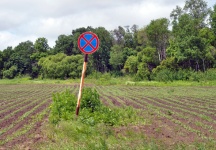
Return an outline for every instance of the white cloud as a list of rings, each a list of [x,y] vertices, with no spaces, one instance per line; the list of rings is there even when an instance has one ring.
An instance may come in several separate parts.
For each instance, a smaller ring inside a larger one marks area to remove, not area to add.
[[[6,49],[8,46],[12,46],[14,47],[18,45],[19,43],[29,40],[34,42],[37,38],[37,37],[33,35],[23,36],[16,36],[16,35],[9,32],[0,32],[0,50]]]
[[[8,46],[15,46],[24,41],[29,40],[33,42],[39,37],[43,37],[47,38],[51,47],[55,44],[55,41],[60,34],[70,34],[73,29],[90,26],[95,27],[102,26],[109,30],[113,30],[119,26],[123,26],[136,24],[140,27],[147,25],[151,20],[163,17],[169,18],[170,12],[178,5],[183,7],[185,0],[179,0],[175,1],[171,0],[95,0],[93,1],[81,0],[17,0],[0,0],[0,50],[4,49]],[[212,3],[212,0],[207,0]]]

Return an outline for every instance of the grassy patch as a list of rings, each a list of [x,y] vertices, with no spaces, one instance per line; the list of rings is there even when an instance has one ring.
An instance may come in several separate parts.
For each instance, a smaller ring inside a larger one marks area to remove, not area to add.
[[[88,78],[88,76],[85,80],[85,83],[90,84],[94,83],[96,85],[118,85],[137,86],[216,86],[216,80],[214,81],[199,81],[201,82],[193,81],[177,81],[169,82],[149,81],[144,81],[134,82],[132,78],[130,77],[115,77],[107,76],[106,74],[97,78]],[[0,79],[0,84],[64,84],[79,83],[80,81],[80,79],[68,79],[64,80],[58,79],[32,79],[29,77],[20,77],[22,78],[8,79]]]
[[[147,140],[145,136],[142,133],[136,132],[128,126],[123,127],[121,126],[116,127],[110,126],[103,124],[98,124],[94,126],[90,126],[85,124],[83,124],[78,121],[68,122],[70,121],[61,121],[58,126],[48,125],[45,130],[48,141],[41,144],[40,148],[45,150],[58,149],[71,149],[96,150],[125,149],[125,150],[129,148],[132,149],[160,149],[155,142]]]

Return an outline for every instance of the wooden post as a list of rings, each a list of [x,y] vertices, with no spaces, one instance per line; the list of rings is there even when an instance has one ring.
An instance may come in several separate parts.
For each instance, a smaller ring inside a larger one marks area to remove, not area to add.
[[[78,116],[79,112],[81,98],[82,94],[82,90],[84,83],[85,74],[87,67],[88,58],[88,54],[85,54],[84,60],[82,73],[80,85],[78,97],[76,111],[76,116]]]

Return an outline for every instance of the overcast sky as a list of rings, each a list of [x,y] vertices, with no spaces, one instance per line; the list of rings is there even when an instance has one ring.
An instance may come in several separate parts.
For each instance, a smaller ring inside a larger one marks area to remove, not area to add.
[[[108,30],[112,30],[120,26],[131,26],[134,24],[138,25],[140,28],[150,23],[151,20],[163,17],[169,18],[170,13],[177,6],[183,7],[186,0],[0,0],[0,50],[3,50],[9,46],[15,47],[21,42],[29,40],[33,42],[40,37],[46,37],[51,48],[54,46],[58,36],[62,34],[70,35],[73,29],[90,26],[95,27],[103,26]],[[216,3],[215,0],[206,0],[210,8]]]

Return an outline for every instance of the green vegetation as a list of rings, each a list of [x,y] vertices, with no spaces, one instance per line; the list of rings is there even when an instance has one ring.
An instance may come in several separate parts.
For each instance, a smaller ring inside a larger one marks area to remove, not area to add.
[[[39,78],[42,79],[70,79],[79,78],[82,67],[83,57],[77,45],[77,40],[80,34],[87,31],[91,31],[97,34],[100,40],[100,46],[98,50],[89,57],[88,69],[86,75],[91,76],[96,72],[104,74],[109,73],[112,77],[129,76],[135,81],[161,81],[166,82],[178,80],[190,80],[199,82],[203,80],[215,80],[216,54],[216,7],[216,3],[212,8],[208,8],[207,3],[203,0],[186,0],[183,8],[177,6],[170,14],[171,19],[164,18],[160,18],[153,20],[148,24],[141,28],[136,25],[124,27],[119,27],[108,32],[104,27],[99,27],[95,28],[91,27],[74,29],[69,35],[59,35],[53,48],[49,47],[47,39],[43,37],[38,38],[34,43],[30,41],[22,42],[15,47],[8,47],[0,52],[0,79],[11,79],[24,76],[29,76],[33,79]],[[168,25],[171,25],[171,31]]]
[[[74,113],[75,113],[76,103],[77,97],[73,94],[71,94],[69,90],[65,90],[67,91],[61,93],[57,93],[53,95],[53,102],[50,107],[51,111],[50,112],[50,122],[54,124],[58,124],[59,121],[65,120],[73,120],[74,122],[74,119],[80,121],[80,123],[88,124],[93,126],[99,123],[106,125],[112,126],[117,125],[124,125],[130,123],[135,122],[137,118],[137,113],[132,107],[128,107],[120,109],[114,108],[111,109],[108,107],[103,106],[99,98],[99,94],[98,93],[95,89],[93,90],[90,88],[84,88],[83,90],[82,97],[81,102],[82,100],[81,106],[81,110],[78,118],[75,118]]]
[[[0,149],[5,147],[9,149],[14,147],[14,143],[21,143],[35,134],[45,141],[37,143],[37,148],[44,149],[153,149],[216,149],[216,100],[216,91],[216,3],[213,8],[208,8],[206,2],[202,0],[186,0],[183,8],[178,6],[170,13],[171,19],[163,18],[152,20],[148,25],[139,29],[135,24],[131,27],[119,27],[109,32],[103,27],[94,28],[90,27],[74,29],[70,35],[60,35],[56,41],[56,45],[52,48],[49,47],[47,39],[42,37],[33,42],[29,41],[22,42],[14,48],[10,47],[0,52],[0,140]],[[78,49],[77,42],[79,35],[87,31],[91,31],[97,34],[100,40],[100,46],[98,51],[89,56],[88,67],[86,74],[85,83],[86,88],[83,89],[80,112],[79,117],[75,116],[76,101],[83,61],[83,56]],[[49,121],[43,127],[43,133],[37,133],[44,120],[49,117]],[[172,31],[168,28],[170,21],[172,26]]]
[[[78,84],[63,84],[66,80],[61,80],[57,85],[53,80],[47,81],[42,84],[32,82],[35,80],[24,80],[31,81],[31,84],[0,84],[0,114],[1,116],[0,121],[1,129],[0,136],[1,140],[0,147],[11,149],[15,146],[19,149],[25,149],[26,147],[42,149],[128,149],[128,147],[135,149],[212,149],[216,149],[215,136],[216,123],[214,118],[216,113],[215,102],[215,86],[200,86],[202,82],[151,82],[149,86],[140,86],[147,84],[139,82],[120,85],[107,85],[107,81],[102,85],[94,85],[86,83],[81,102],[80,116],[76,117],[75,112],[77,98],[76,97],[79,88]],[[49,116],[50,123],[43,121]],[[38,132],[42,123],[43,127],[42,132]],[[39,137],[39,142],[35,143],[27,140],[37,141]],[[53,94],[53,102],[51,105],[52,92]]]
[[[78,117],[74,116],[76,105],[76,99],[74,95],[68,90],[61,93],[57,93],[53,95],[53,102],[50,107],[50,120],[52,124],[57,124],[57,126],[52,125],[48,125],[49,128],[46,134],[51,140],[55,140],[59,144],[50,144],[46,146],[44,145],[40,148],[45,149],[68,149],[66,148],[75,149],[113,149],[120,148],[126,149],[125,143],[131,144],[132,140],[135,140],[140,144],[136,145],[130,145],[131,148],[147,148],[158,147],[150,142],[146,143],[144,135],[140,134],[134,134],[132,130],[126,128],[137,124],[142,125],[146,125],[146,120],[139,116],[141,112],[130,107],[118,108],[111,108],[107,107],[102,104],[97,91],[90,88],[84,88],[81,101],[81,110]],[[123,127],[124,125],[125,135],[120,135],[116,136],[112,128],[119,128]],[[67,141],[58,140],[63,138]],[[52,129],[54,132],[50,132]],[[145,143],[145,145],[141,144]]]
[[[133,91],[129,90],[131,86],[128,87],[116,85],[118,86],[100,86],[96,87],[97,91],[89,88],[84,89],[80,115],[76,118],[74,115],[76,106],[74,96],[68,91],[54,95],[54,102],[51,109],[57,104],[57,98],[58,100],[58,107],[60,103],[65,105],[63,111],[67,111],[69,104],[73,105],[73,109],[69,114],[70,117],[62,117],[62,120],[56,125],[49,124],[44,128],[45,134],[50,139],[46,142],[40,144],[41,149],[128,149],[129,146],[132,149],[201,149],[215,149],[216,143],[214,136],[215,132],[216,122],[212,119],[212,115],[215,115],[215,108],[209,107],[215,104],[214,97],[214,87],[213,87],[204,92],[205,87],[198,87],[198,88],[189,86],[183,87],[153,87],[133,86]],[[167,137],[162,137],[165,139],[161,139],[156,135],[161,135],[168,134],[175,144],[169,145],[166,140]],[[102,105],[98,92],[103,98],[103,102],[109,103],[109,108]],[[124,107],[127,103],[134,107],[140,107],[144,109],[135,109],[131,107]],[[147,133],[153,129],[152,134],[156,136],[150,137]],[[184,142],[177,142],[182,136],[185,137]],[[186,137],[189,133],[195,137]],[[187,143],[188,139],[192,140],[191,142]],[[67,101],[73,101],[73,104]],[[152,128],[146,128],[150,125]],[[168,128],[170,131],[167,133]],[[205,103],[205,105],[199,105]],[[51,116],[53,111],[51,110]]]

